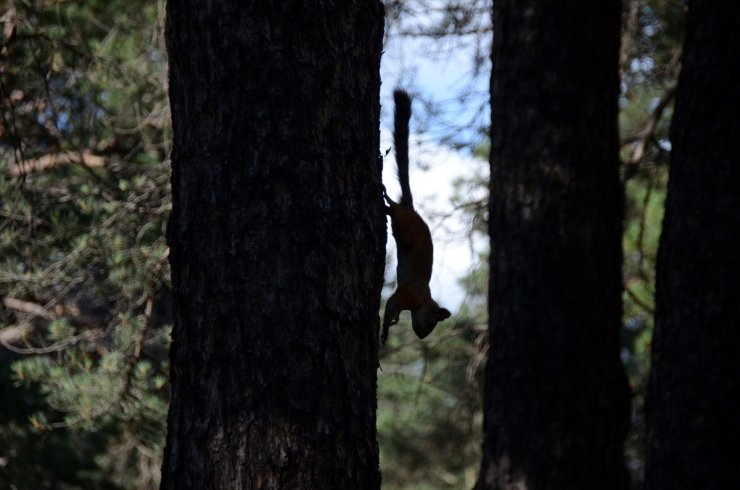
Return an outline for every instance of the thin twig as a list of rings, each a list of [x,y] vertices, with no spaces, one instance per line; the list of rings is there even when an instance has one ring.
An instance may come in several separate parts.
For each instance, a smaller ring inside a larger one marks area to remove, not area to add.
[[[647,146],[654,142],[654,138],[655,132],[665,110],[672,101],[676,93],[676,85],[667,90],[649,116],[643,127],[638,131],[620,142],[622,148],[629,145],[634,145],[628,163],[631,169],[625,177],[626,180],[632,177],[637,168],[644,158]]]

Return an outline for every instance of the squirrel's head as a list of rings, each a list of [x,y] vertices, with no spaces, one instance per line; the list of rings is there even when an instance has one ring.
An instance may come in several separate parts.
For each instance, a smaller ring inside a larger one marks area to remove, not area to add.
[[[434,329],[438,322],[445,320],[451,316],[450,311],[440,306],[433,300],[416,310],[412,310],[412,327],[417,336],[422,339],[429,335]]]

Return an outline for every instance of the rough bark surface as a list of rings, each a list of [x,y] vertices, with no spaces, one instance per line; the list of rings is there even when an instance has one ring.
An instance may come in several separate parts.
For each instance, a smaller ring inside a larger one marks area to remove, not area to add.
[[[483,489],[534,489],[591,490],[628,489],[629,483],[623,456],[623,444],[629,425],[629,389],[619,355],[619,332],[621,321],[621,237],[622,193],[618,172],[617,98],[619,89],[618,66],[620,7],[618,0],[561,2],[542,0],[502,0],[494,2],[494,42],[493,47],[490,230],[491,238],[490,311],[490,347],[485,389],[484,452],[478,488]]]
[[[657,264],[656,317],[647,405],[648,429],[647,485],[650,490],[719,489],[740,488],[740,123],[740,2],[723,3],[691,1],[689,7],[683,61],[670,133],[672,148],[666,208]]]
[[[383,5],[376,0],[309,1],[169,0],[167,10],[167,38],[170,61],[170,92],[174,131],[172,163],[173,207],[169,228],[175,320],[171,358],[172,391],[162,482],[162,489],[377,489],[380,485],[376,424],[376,381],[379,301],[383,278],[386,228],[382,204],[379,146],[379,67],[383,28]]]

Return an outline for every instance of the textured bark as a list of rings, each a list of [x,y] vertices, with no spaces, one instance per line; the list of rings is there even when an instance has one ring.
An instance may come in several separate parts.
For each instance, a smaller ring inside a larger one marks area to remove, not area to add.
[[[619,332],[621,321],[621,237],[622,193],[618,173],[617,99],[620,7],[618,0],[559,2],[544,0],[503,0],[494,2],[490,227],[491,238],[490,321],[490,347],[485,390],[484,446],[479,489],[626,489],[629,484],[623,456],[623,444],[629,424],[629,390],[619,355]]]
[[[169,0],[167,14],[167,38],[170,61],[170,92],[174,131],[173,207],[169,228],[175,320],[171,358],[172,391],[162,489],[378,489],[380,482],[375,423],[379,296],[382,285],[386,236],[380,184],[382,164],[379,155],[379,67],[383,27],[382,5],[376,0],[297,1],[275,2],[228,0]]]
[[[740,489],[740,84],[740,2],[723,3],[692,1],[689,7],[683,62],[670,134],[672,145],[670,176],[657,265],[656,303],[656,325],[652,347],[652,367],[648,390],[648,453],[646,473],[648,487],[652,490],[713,489]]]

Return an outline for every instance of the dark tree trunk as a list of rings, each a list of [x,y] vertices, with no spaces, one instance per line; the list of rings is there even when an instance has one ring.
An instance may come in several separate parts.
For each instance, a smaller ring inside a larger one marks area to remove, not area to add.
[[[621,234],[622,194],[618,172],[617,98],[619,89],[618,56],[620,33],[620,5],[618,0],[561,2],[542,0],[503,0],[494,2],[490,226],[491,239],[490,322],[490,346],[485,393],[484,447],[479,489],[534,489],[593,490],[626,489],[629,484],[623,456],[623,444],[629,425],[629,389],[619,356],[619,332],[621,321]]]
[[[386,230],[380,183],[379,130],[379,67],[383,27],[383,6],[376,0],[253,2],[237,0],[169,0],[167,15],[167,38],[170,61],[170,92],[174,131],[173,174],[173,207],[169,228],[175,320],[171,358],[172,392],[162,482],[162,489],[378,489],[380,484],[376,427],[376,382],[379,300],[383,277]]]
[[[740,483],[740,4],[692,1],[689,8],[683,62],[670,134],[672,146],[670,174],[663,227],[657,264],[656,325],[652,347],[652,367],[648,391],[648,434],[647,483],[650,490],[715,489],[739,489]]]

